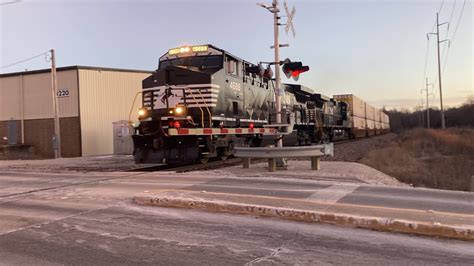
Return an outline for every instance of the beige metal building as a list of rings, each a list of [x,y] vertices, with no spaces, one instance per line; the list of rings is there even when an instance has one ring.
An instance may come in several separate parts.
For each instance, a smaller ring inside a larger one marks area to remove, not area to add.
[[[81,66],[57,67],[59,113],[60,121],[61,148],[63,157],[72,157],[109,154],[113,154],[113,135],[112,122],[120,120],[129,120],[129,113],[131,108],[136,111],[141,104],[141,97],[137,97],[136,104],[132,107],[134,97],[141,89],[141,83],[143,79],[150,75],[150,71],[118,69]],[[46,157],[53,157],[52,137],[54,133],[54,119],[51,74],[51,69],[38,70],[4,74],[0,74],[0,144],[26,144],[34,146],[36,153]],[[133,119],[137,112],[132,112]]]

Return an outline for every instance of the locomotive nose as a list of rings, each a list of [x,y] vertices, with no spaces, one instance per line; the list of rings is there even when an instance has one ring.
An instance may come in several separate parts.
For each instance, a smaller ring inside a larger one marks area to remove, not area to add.
[[[167,66],[166,68],[160,69],[155,72],[149,77],[143,80],[143,88],[150,88],[159,86],[170,85],[193,84],[206,84],[210,83],[211,79],[211,74],[203,72],[198,69],[194,69],[178,66]]]

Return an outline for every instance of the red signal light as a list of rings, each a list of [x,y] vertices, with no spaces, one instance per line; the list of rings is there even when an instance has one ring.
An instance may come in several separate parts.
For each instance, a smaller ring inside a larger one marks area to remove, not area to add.
[[[303,66],[301,62],[292,62],[288,60],[288,62],[285,62],[283,65],[283,71],[287,78],[293,77],[296,81],[299,77],[299,73],[300,74],[309,70],[309,66]]]
[[[173,127],[176,128],[180,128],[181,126],[179,121],[175,121],[173,124]]]
[[[254,123],[250,123],[249,126],[250,129],[253,129],[254,127]]]

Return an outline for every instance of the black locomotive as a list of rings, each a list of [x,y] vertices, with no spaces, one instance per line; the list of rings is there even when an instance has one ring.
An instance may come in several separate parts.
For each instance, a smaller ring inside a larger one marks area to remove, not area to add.
[[[234,146],[259,146],[272,143],[280,133],[277,129],[282,125],[275,125],[276,117],[274,82],[271,77],[271,69],[263,70],[260,66],[241,59],[212,45],[201,45],[197,46],[185,46],[171,49],[159,59],[159,67],[154,73],[143,81],[142,101],[144,106],[139,110],[139,124],[133,136],[135,163],[184,163],[198,161],[205,162],[212,157],[219,157],[225,159],[232,154]],[[301,85],[283,84],[284,92],[282,96],[282,122],[290,132],[284,135],[284,145],[306,145],[350,137],[351,131],[348,118],[347,103],[333,100]]]

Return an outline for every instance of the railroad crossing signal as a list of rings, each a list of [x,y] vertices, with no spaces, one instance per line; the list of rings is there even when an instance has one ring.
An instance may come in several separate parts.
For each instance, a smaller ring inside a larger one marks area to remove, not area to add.
[[[296,35],[292,20],[294,16],[296,11],[294,5],[292,8],[291,13],[288,8],[287,3],[288,2],[284,1],[284,8],[287,16],[287,20],[286,24],[285,29],[286,34],[288,34],[288,32],[291,28],[291,31],[294,38]]]
[[[257,65],[244,68],[246,73],[250,73],[260,77],[263,77],[265,73],[265,70],[261,64],[259,64]]]
[[[309,70],[309,66],[303,66],[302,62],[292,62],[288,59],[286,59],[284,64],[283,65],[283,71],[287,78],[293,77],[293,78],[296,82],[299,78],[299,74],[300,74]]]

